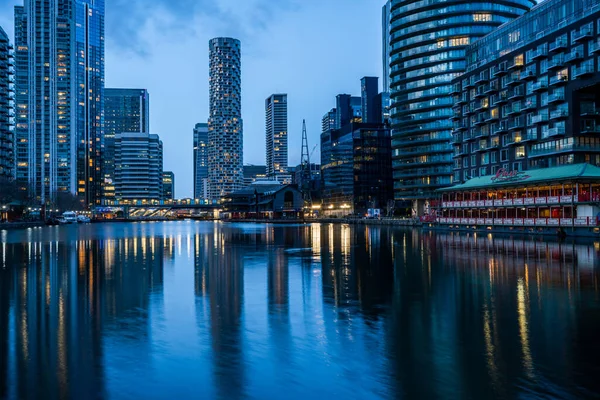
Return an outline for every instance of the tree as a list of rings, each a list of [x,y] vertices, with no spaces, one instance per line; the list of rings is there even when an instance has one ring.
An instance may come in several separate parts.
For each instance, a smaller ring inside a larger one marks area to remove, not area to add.
[[[394,216],[395,208],[395,200],[391,199],[389,200],[388,201],[386,207],[387,215],[388,217],[392,217]]]
[[[55,194],[54,207],[62,211],[80,211],[84,209],[82,202],[80,201],[78,197],[68,192],[60,192]]]

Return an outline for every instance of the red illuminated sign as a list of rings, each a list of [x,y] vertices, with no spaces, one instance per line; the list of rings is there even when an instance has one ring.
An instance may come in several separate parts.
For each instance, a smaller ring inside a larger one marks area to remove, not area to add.
[[[524,172],[515,170],[511,171],[502,168],[497,171],[496,175],[491,178],[492,182],[496,183],[499,182],[507,182],[522,181],[531,177]]]

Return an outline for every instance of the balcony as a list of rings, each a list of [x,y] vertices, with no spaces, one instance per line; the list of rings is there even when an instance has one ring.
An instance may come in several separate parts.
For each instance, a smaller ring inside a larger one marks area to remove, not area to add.
[[[485,83],[486,83],[490,80],[489,79],[487,75],[488,74],[481,74],[475,78],[475,84],[478,85]]]
[[[556,57],[556,56],[552,58],[548,64],[548,70],[551,70],[563,68],[565,65],[565,58],[561,56],[559,57]]]
[[[486,124],[486,119],[490,118],[489,117],[489,113],[485,113],[483,114],[479,114],[475,122],[476,127],[477,126],[480,126]]]
[[[506,92],[501,92],[495,100],[493,104],[494,106],[497,105],[505,104],[508,100],[508,93]]]
[[[593,30],[590,28],[584,28],[579,31],[574,33],[572,39],[575,43],[580,42],[591,39],[593,36]]]
[[[489,105],[487,101],[483,102],[476,103],[476,106],[474,110],[476,112],[480,112],[488,109],[489,107]]]
[[[507,110],[505,110],[505,116],[514,116],[520,114],[521,112],[522,111],[519,103],[516,103],[511,106],[509,105]]]
[[[568,81],[568,76],[566,75],[557,75],[559,76],[554,76],[550,78],[550,86],[558,86],[566,84]]]
[[[508,97],[509,95],[508,99],[509,101],[513,101],[522,98],[524,95],[524,91],[522,87],[518,87],[513,90],[514,91],[509,92]]]
[[[454,134],[451,141],[456,144],[459,143],[461,143],[463,139],[461,134]]]
[[[476,146],[474,150],[475,152],[479,152],[486,151],[488,149],[488,145],[486,144],[480,144]]]
[[[537,79],[537,74],[535,69],[531,67],[529,67],[521,74],[520,79],[523,81],[533,80]]]
[[[481,139],[489,137],[489,132],[485,132],[480,130],[478,130],[474,133],[476,134],[472,137],[475,139]]]
[[[457,83],[457,84],[452,85],[452,88],[449,94],[452,95],[457,95],[461,93],[461,85]]]
[[[555,53],[563,50],[567,48],[568,44],[566,40],[557,40],[549,45],[549,52],[551,53]]]
[[[508,126],[509,130],[516,130],[523,129],[523,123],[521,119],[519,118],[520,119],[516,119],[511,122],[510,122]]]
[[[486,96],[486,91],[488,87],[487,85],[483,86],[479,86],[476,91],[475,97],[477,98],[481,98]]]
[[[563,92],[556,92],[558,93],[554,93],[548,96],[548,103],[550,104],[555,103],[564,102],[565,98],[565,96]]]
[[[501,65],[494,66],[492,69],[492,75],[495,77],[499,77],[505,75],[507,72],[506,65],[504,64],[499,64]]]
[[[523,66],[523,62],[522,60],[520,61],[516,61],[510,64],[509,63],[508,70],[517,70],[522,68]]]
[[[566,110],[555,110],[550,113],[550,119],[552,120],[556,120],[563,119],[568,117],[568,111]]]
[[[547,50],[544,48],[539,48],[537,49],[532,51],[531,56],[531,60],[536,60],[541,59],[547,57]]]
[[[582,53],[577,51],[572,51],[571,53],[567,54],[567,56],[565,58],[565,62],[568,63],[574,63],[580,61],[584,58]]]
[[[497,92],[498,90],[498,82],[496,81],[494,81],[485,87],[484,95],[490,95]]]
[[[580,133],[583,134],[600,134],[600,126],[595,124],[587,124],[589,125],[584,125],[581,129]]]
[[[523,103],[522,111],[524,111],[533,110],[537,108],[537,101],[535,100],[528,100]]]
[[[507,81],[507,85],[510,86],[519,85],[521,82],[521,77],[520,73],[516,72],[512,73],[511,74]]]
[[[590,55],[593,54],[600,52],[600,39],[596,41],[589,44],[589,53]]]
[[[494,122],[498,120],[498,113],[489,113],[488,117],[485,120],[486,123],[489,123]]]
[[[533,116],[531,119],[531,124],[538,124],[546,122],[549,120],[547,114],[540,114]]]
[[[548,129],[548,137],[552,137],[564,135],[565,133],[565,128],[563,127],[554,127]]]
[[[454,111],[451,117],[451,120],[455,120],[453,121],[459,120],[463,117],[462,116],[459,110],[454,110]]]
[[[456,123],[458,124],[453,124],[453,131],[458,132],[460,132],[466,130],[467,128],[464,124],[460,123]]]
[[[500,123],[494,131],[493,130],[494,135],[499,135],[508,132],[508,125],[504,123]]]
[[[506,144],[508,146],[520,144],[522,141],[522,134],[520,133],[514,133],[508,137]]]
[[[535,82],[532,86],[532,91],[535,92],[542,92],[547,90],[548,88],[548,84],[545,82]]]
[[[464,85],[464,89],[470,89],[474,87],[475,86],[474,81],[474,76],[471,76],[471,78],[467,80],[466,81]]]
[[[491,150],[500,148],[500,144],[498,142],[494,142],[492,141],[488,146],[485,150]]]
[[[577,79],[579,79],[587,77],[595,73],[593,66],[585,65],[586,66],[582,66],[575,69],[574,76]]]

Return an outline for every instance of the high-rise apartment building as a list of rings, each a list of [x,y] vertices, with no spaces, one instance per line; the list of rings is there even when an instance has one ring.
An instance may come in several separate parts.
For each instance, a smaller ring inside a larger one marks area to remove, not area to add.
[[[508,0],[501,3],[491,1],[435,0],[420,3],[402,0],[392,0],[390,11],[390,68],[393,135],[393,160],[395,197],[400,200],[416,200],[413,207],[416,213],[421,214],[426,204],[426,200],[432,197],[435,190],[452,184],[452,156],[451,135],[452,97],[448,95],[452,89],[451,81],[464,72],[466,67],[465,52],[467,46],[503,24],[525,13],[536,3],[532,0]]]
[[[274,94],[265,100],[266,130],[266,173],[267,177],[274,179],[285,176],[291,178],[288,169],[288,119],[287,94]]]
[[[336,108],[334,109],[336,113],[335,118],[336,128],[338,129],[352,122],[362,122],[362,97],[352,96],[348,94],[340,94],[336,96]]]
[[[14,155],[14,123],[13,119],[14,111],[13,63],[13,49],[8,37],[4,30],[0,26],[0,177],[4,178],[13,179],[15,162]]]
[[[162,175],[162,181],[163,185],[162,192],[162,199],[166,201],[169,200],[173,200],[175,195],[175,176],[173,172],[169,171],[164,171]]]
[[[501,172],[517,174],[522,171],[582,163],[600,165],[600,60],[600,0],[546,0],[528,13],[496,30],[467,48],[467,72],[453,81],[453,99],[454,182],[458,184]]]
[[[208,146],[209,142],[208,135],[208,123],[199,123],[195,125],[193,133],[194,182],[194,199],[209,199],[208,182]]]
[[[16,104],[18,112],[16,121],[17,179],[22,188],[27,188],[41,203],[52,201],[56,193],[75,193],[85,205],[99,204],[103,179],[101,163],[104,91],[104,0],[52,0],[48,1],[26,1],[24,6],[15,7]]]
[[[115,199],[120,202],[127,201],[158,201],[162,200],[163,182],[163,145],[158,135],[143,133],[118,133],[115,138]]]
[[[239,40],[230,38],[216,38],[211,40],[209,44],[210,69],[209,88],[209,101],[210,105],[208,122],[209,130],[209,194],[211,199],[218,200],[225,195],[236,191],[242,188],[244,180],[243,171],[243,126],[241,112],[241,44]]]
[[[105,123],[104,132],[103,173],[103,197],[107,202],[114,198],[115,194],[114,183],[114,155],[115,138],[118,133],[149,133],[149,92],[145,89],[109,88],[105,88],[105,106],[104,119]]]

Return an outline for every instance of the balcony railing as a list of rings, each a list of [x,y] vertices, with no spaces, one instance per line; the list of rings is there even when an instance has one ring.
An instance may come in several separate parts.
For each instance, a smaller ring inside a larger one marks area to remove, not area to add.
[[[546,82],[535,82],[532,86],[532,91],[534,92],[538,92],[547,90],[548,86]]]
[[[555,120],[553,119],[558,119],[567,118],[568,116],[568,112],[565,110],[555,110],[550,113],[550,119]]]
[[[552,86],[556,86],[564,84],[568,82],[568,76],[564,75],[557,75],[559,76],[554,76],[550,78],[550,85]]]
[[[575,70],[574,74],[575,78],[582,78],[592,74],[595,72],[593,66],[586,65],[575,69]]]
[[[552,93],[552,94],[548,96],[548,102],[550,103],[563,102],[565,98],[565,96],[563,92],[559,92],[555,93]]]
[[[584,28],[579,31],[575,32],[572,38],[574,42],[582,41],[584,40],[591,39],[593,36],[593,30],[589,28]]]

